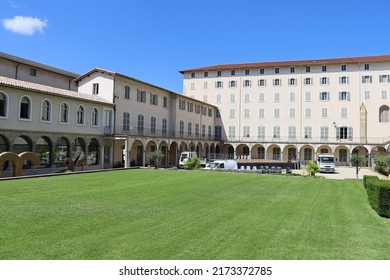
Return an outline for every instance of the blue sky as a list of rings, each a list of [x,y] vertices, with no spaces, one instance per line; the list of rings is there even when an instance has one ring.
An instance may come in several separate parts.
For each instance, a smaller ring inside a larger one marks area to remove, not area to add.
[[[117,72],[181,93],[182,89],[182,77],[178,70],[218,64],[326,58],[390,54],[390,0],[373,0],[369,1],[333,0],[322,1],[308,0],[237,0],[113,0],[109,1],[79,0],[56,1],[52,0],[0,0],[0,51],[80,74],[97,67]]]

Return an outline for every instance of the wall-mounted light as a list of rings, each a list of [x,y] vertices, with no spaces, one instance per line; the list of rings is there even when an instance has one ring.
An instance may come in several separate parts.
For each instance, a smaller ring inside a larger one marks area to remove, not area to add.
[[[333,122],[333,125],[336,129],[337,127],[336,122]]]

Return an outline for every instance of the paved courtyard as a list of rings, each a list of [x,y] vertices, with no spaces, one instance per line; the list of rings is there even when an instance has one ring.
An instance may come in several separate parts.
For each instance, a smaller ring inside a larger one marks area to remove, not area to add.
[[[344,167],[337,167],[335,173],[317,173],[317,176],[322,176],[326,178],[333,179],[356,179],[356,168],[354,167],[346,167],[342,166]],[[379,173],[374,171],[372,168],[364,167],[365,168],[361,168],[358,174],[358,179],[363,179],[364,174],[365,175],[369,175],[378,176],[378,178],[383,179],[388,179],[387,177]]]

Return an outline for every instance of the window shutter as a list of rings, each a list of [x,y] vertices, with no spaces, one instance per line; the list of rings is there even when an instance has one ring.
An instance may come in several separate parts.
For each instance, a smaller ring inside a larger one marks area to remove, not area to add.
[[[340,140],[340,127],[336,127],[336,140]]]
[[[350,101],[350,92],[347,92],[347,100]]]
[[[348,127],[348,140],[352,141],[353,139],[353,128],[352,127]]]

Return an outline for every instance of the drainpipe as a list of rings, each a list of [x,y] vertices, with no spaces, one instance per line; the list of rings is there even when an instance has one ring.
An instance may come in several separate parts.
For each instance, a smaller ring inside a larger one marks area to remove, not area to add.
[[[18,77],[18,69],[20,65],[20,63],[16,65],[15,72],[15,78],[17,81]]]

